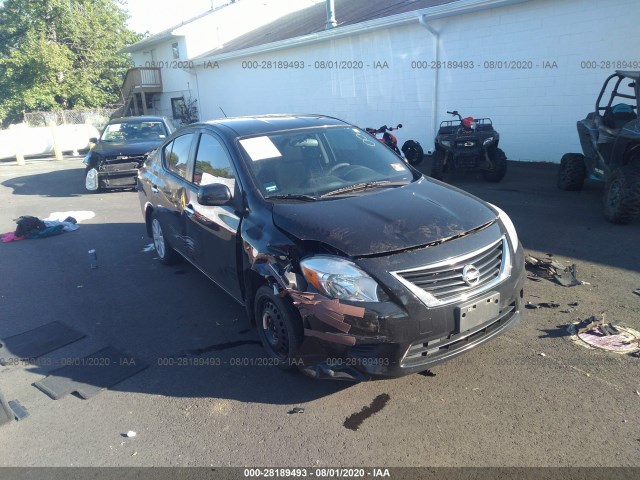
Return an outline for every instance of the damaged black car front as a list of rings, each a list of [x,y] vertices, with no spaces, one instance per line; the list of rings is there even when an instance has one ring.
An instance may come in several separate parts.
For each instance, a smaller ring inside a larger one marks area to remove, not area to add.
[[[146,159],[149,153],[153,150],[172,133],[173,128],[169,120],[163,117],[147,116],[112,119],[105,127],[99,139],[94,138],[90,140],[94,145],[84,158],[85,170],[85,188],[89,191],[97,191],[108,188],[135,188],[138,169]]]
[[[249,308],[266,351],[283,366],[295,366],[314,378],[361,380],[401,376],[426,370],[435,364],[454,357],[497,336],[521,318],[524,278],[524,255],[515,228],[504,211],[469,194],[421,175],[381,143],[373,141],[363,132],[353,126],[334,124],[328,127],[274,132],[238,140],[257,195],[251,198],[241,231],[246,263],[266,283],[251,282]]]

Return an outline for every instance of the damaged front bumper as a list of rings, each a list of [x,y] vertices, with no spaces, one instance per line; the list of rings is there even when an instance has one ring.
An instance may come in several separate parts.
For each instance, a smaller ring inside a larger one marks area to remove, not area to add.
[[[143,162],[132,162],[114,163],[106,162],[99,166],[97,172],[99,188],[113,188],[132,187],[136,186],[138,170],[142,163]]]
[[[303,316],[305,327],[305,337],[298,354],[300,370],[313,378],[336,379],[359,381],[380,378],[398,377],[424,371],[439,363],[453,358],[501,334],[521,319],[523,307],[523,291],[525,275],[523,250],[521,246],[514,252],[505,239],[500,266],[510,269],[505,275],[456,297],[455,301],[444,301],[437,305],[426,305],[424,295],[421,299],[391,272],[417,265],[435,265],[437,257],[453,259],[464,258],[464,262],[479,261],[474,256],[454,254],[460,251],[461,240],[448,244],[381,258],[360,259],[358,264],[375,276],[389,294],[389,301],[372,303],[350,303],[319,299],[320,295],[298,292],[291,297]],[[471,246],[479,240],[495,238],[499,226],[495,225],[465,241]],[[485,311],[470,322],[465,312],[477,308]],[[496,240],[484,244],[496,245]]]
[[[136,187],[138,171],[146,159],[146,155],[141,156],[133,156],[113,158],[100,158],[91,162],[87,174],[92,178],[87,177],[86,185],[87,189],[91,190],[113,188],[121,188]]]

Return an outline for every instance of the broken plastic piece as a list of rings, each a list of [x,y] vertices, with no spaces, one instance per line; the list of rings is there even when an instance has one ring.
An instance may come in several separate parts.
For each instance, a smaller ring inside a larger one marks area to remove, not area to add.
[[[127,437],[129,438],[136,437],[137,433],[134,431],[128,431],[126,434]]]
[[[551,308],[558,308],[560,305],[556,303],[552,303],[544,302],[536,304],[535,303],[527,302],[527,303],[524,308],[530,309]]]
[[[301,407],[295,407],[287,413],[291,414],[304,413],[305,411],[305,409]]]
[[[587,284],[576,279],[576,264],[566,267],[559,262],[552,258],[540,259],[530,256],[525,256],[525,264],[536,271],[536,273],[528,272],[527,277],[532,280],[537,281],[538,277],[548,278],[549,280],[554,279],[561,285],[567,287],[583,284]]]
[[[561,270],[559,268],[556,272],[555,278],[558,283],[563,286],[568,287],[583,284],[587,284],[586,282],[582,282],[576,279],[576,265],[572,263],[572,265]]]
[[[635,290],[634,289],[633,293],[639,296],[640,296],[640,288],[639,288]]]

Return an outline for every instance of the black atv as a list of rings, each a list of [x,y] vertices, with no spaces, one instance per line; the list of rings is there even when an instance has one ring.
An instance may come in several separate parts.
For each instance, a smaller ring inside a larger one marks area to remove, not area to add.
[[[458,120],[446,121],[441,122],[439,131],[435,141],[435,149],[432,159],[431,177],[441,180],[445,172],[452,169],[461,170],[481,170],[486,181],[493,182],[500,182],[506,173],[507,167],[507,159],[505,153],[498,147],[499,139],[499,133],[494,130],[491,120],[487,118],[475,119],[471,117],[462,118],[458,111],[446,112],[459,118]]]
[[[640,212],[640,121],[637,114],[639,106],[640,90],[639,85],[640,71],[617,71],[605,80],[595,105],[595,111],[588,114],[586,118],[577,122],[577,128],[583,153],[567,153],[562,157],[557,180],[558,187],[562,190],[580,190],[586,178],[605,182],[604,195],[604,216],[611,222],[623,224],[630,223]],[[602,99],[610,89],[608,101]]]

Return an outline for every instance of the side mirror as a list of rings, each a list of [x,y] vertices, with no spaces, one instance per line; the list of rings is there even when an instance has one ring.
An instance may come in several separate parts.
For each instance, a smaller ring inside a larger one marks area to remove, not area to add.
[[[98,143],[98,139],[95,137],[91,137],[89,140],[90,143],[96,144]]]
[[[197,194],[197,200],[200,205],[209,206],[220,206],[225,204],[233,197],[227,185],[214,183],[206,185],[200,187]]]

